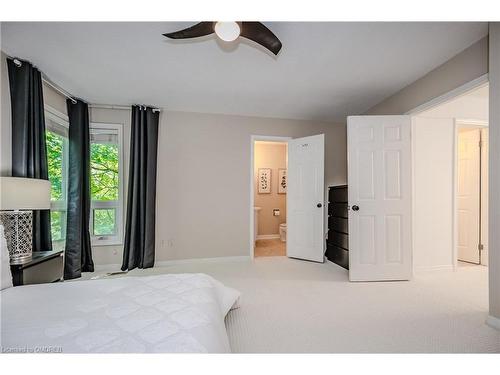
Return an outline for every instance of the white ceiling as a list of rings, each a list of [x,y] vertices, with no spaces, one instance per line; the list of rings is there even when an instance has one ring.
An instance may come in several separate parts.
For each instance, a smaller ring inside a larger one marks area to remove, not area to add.
[[[7,54],[30,60],[55,82],[70,92],[92,103],[126,105],[142,103],[158,106],[171,110],[333,121],[344,121],[346,115],[359,114],[417,79],[444,62],[487,34],[487,23],[323,23],[271,22],[265,24],[282,40],[283,48],[278,58],[273,56],[251,42],[244,40],[225,45],[212,36],[190,41],[170,41],[160,34],[191,25],[185,22],[139,23],[2,23],[1,47]]]

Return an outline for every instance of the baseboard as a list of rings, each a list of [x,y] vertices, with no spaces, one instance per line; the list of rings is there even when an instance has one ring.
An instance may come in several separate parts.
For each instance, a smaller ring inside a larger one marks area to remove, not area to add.
[[[121,269],[121,264],[106,264],[102,265],[94,265],[94,270],[97,272],[113,272],[120,271]]]
[[[453,265],[437,265],[433,266],[424,266],[416,267],[415,270],[415,274],[431,272],[440,271],[453,271],[454,269]]]
[[[175,260],[161,261],[155,262],[154,267],[159,267],[176,265],[181,264],[204,263],[230,262],[241,261],[249,261],[251,256],[232,256],[230,257],[224,257],[202,258],[196,258]],[[119,271],[121,268],[121,264],[107,264],[103,265],[94,265],[95,271],[102,272],[106,272]]]
[[[279,239],[280,238],[280,234],[270,234],[268,235],[257,235],[257,240],[275,239]]]
[[[491,327],[496,329],[500,331],[500,319],[489,315],[486,320],[486,324]]]

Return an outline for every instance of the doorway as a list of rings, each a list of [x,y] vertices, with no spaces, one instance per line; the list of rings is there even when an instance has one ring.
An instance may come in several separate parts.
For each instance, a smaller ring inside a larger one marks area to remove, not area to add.
[[[287,225],[286,221],[287,203],[286,197],[287,187],[287,180],[288,146],[287,142],[260,140],[254,141],[254,163],[253,163],[255,187],[254,192],[254,257],[282,256],[286,256],[286,239]]]
[[[455,249],[457,265],[464,263],[479,265],[487,265],[488,239],[488,144],[488,131],[487,124],[467,121],[456,121],[456,142],[455,219]]]
[[[298,138],[265,136],[258,136],[254,135],[250,137],[250,205],[249,209],[250,223],[249,251],[252,259],[256,256],[255,250],[257,240],[280,240],[272,243],[263,243],[264,247],[273,247],[270,249],[261,249],[258,255],[266,254],[280,256],[285,255],[290,258],[324,263],[324,255],[326,246],[324,229],[325,221],[324,201],[325,197],[324,175],[325,159],[325,134],[320,134]],[[266,145],[281,143],[285,145],[285,163],[271,165],[271,161],[263,158],[264,163],[256,162],[255,153],[257,142]],[[274,191],[285,204],[280,207],[278,201],[266,202],[266,212],[264,205],[258,206],[255,202],[261,202],[259,194],[270,197]],[[267,222],[272,224],[264,229]]]

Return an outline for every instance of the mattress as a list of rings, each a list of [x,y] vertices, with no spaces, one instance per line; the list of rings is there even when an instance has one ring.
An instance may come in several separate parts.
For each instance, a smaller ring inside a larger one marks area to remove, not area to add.
[[[237,306],[239,292],[225,286],[206,274],[170,274],[144,277],[129,277],[13,287],[0,292],[2,313],[1,318],[1,344],[3,352],[60,352],[64,353],[107,352],[125,353],[158,352],[181,352],[216,353],[231,352],[223,319],[229,310]]]

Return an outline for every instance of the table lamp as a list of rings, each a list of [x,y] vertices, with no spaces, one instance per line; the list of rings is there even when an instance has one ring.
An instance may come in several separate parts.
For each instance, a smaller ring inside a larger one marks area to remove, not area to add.
[[[49,181],[40,179],[16,177],[0,177],[0,222],[4,227],[4,231],[7,242],[11,263],[22,262],[31,259],[32,255],[32,210],[42,210],[50,208],[50,190],[51,186]]]

